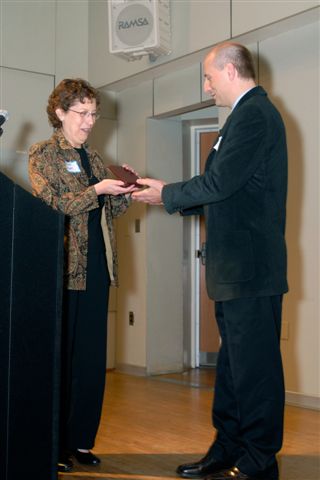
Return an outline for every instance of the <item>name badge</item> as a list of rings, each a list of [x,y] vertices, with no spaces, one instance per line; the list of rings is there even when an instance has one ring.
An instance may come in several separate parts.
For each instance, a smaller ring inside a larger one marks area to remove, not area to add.
[[[213,148],[214,149],[217,151],[218,151],[220,143],[222,139],[222,135],[221,137],[220,135],[216,143]]]
[[[71,173],[80,173],[81,171],[79,166],[77,162],[78,161],[65,161],[65,164],[68,172]]]

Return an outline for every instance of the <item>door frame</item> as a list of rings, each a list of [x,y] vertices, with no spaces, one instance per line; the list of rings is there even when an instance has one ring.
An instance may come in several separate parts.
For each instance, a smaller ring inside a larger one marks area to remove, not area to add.
[[[191,255],[191,262],[190,266],[191,276],[191,356],[191,368],[196,368],[200,366],[200,282],[200,262],[196,255],[196,251],[200,249],[200,222],[198,216],[193,216],[191,222],[191,250],[194,254]],[[204,132],[217,132],[219,129],[219,125],[217,124],[200,125],[190,126],[191,148],[191,176],[199,175],[200,171],[200,134]]]

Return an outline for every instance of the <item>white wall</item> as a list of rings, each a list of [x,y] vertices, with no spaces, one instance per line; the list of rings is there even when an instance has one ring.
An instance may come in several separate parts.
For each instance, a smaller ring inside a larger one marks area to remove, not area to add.
[[[182,218],[179,214],[168,216],[162,207],[148,207],[146,219],[147,263],[147,280],[146,284],[147,300],[147,334],[146,338],[147,352],[147,373],[157,373],[175,371],[182,371],[183,367],[183,244],[183,224]],[[163,178],[168,182],[178,181],[182,179],[182,151],[183,146],[181,122],[171,119],[162,120],[151,119],[147,120],[147,162],[146,169],[149,176],[157,178]]]
[[[4,128],[4,133],[0,141],[0,169],[24,188],[29,189],[28,170],[28,149],[32,143],[48,138],[53,132],[47,121],[46,106],[48,97],[55,85],[63,78],[70,76],[88,78],[88,1],[77,0],[70,2],[53,0],[46,2],[39,0],[27,0],[20,2],[13,0],[7,0],[0,4],[0,108],[8,110],[10,117]]]
[[[289,150],[289,181],[287,213],[288,271],[290,293],[285,297],[284,314],[284,327],[288,332],[288,339],[281,342],[285,368],[287,391],[301,393],[312,396],[320,396],[319,325],[320,321],[319,298],[320,287],[319,278],[319,176],[319,112],[320,100],[319,87],[320,83],[319,72],[319,24],[313,24],[262,42],[259,49],[261,59],[260,66],[260,79],[262,84],[266,85],[283,116],[286,125]]]
[[[31,143],[47,137],[50,133],[45,111],[46,100],[54,85],[55,17],[55,3],[32,2],[28,1],[22,3],[11,0],[5,2],[1,2],[0,15],[1,46],[0,51],[0,108],[8,110],[10,116],[8,121],[3,128],[4,132],[0,142],[0,169],[18,183],[26,188],[29,187],[27,168],[28,158],[27,151]],[[34,19],[38,19],[35,26]]]
[[[182,370],[183,364],[182,323],[182,223],[181,219],[167,216],[162,208],[151,209],[146,214],[147,206],[134,203],[125,216],[121,217],[117,222],[119,258],[119,273],[120,285],[117,296],[117,337],[116,364],[118,368],[135,367],[135,372],[150,373]],[[180,179],[182,174],[182,131],[180,123],[174,122],[164,123],[158,120],[147,120],[152,116],[153,94],[153,82],[145,82],[140,85],[124,91],[118,97],[118,163],[130,163],[141,173],[161,177],[165,176],[172,181]],[[129,326],[129,311],[134,312],[135,326]],[[140,221],[140,232],[136,232],[136,221]],[[180,265],[180,269],[171,268],[176,264]],[[162,272],[166,272],[165,281]],[[176,164],[171,162],[177,158]]]
[[[56,9],[55,38],[55,68],[56,84],[60,82],[62,79],[71,77],[74,78],[78,77],[88,79],[89,49],[89,35],[88,10],[89,0],[62,0],[64,1],[55,0]]]
[[[51,75],[46,75],[34,73],[22,70],[0,67],[0,107],[9,111],[9,119],[3,126],[4,132],[0,141],[0,168],[3,173],[29,191],[30,187],[28,176],[28,150],[31,144],[42,139],[48,138],[51,134],[51,130],[48,124],[46,112],[46,101],[54,86],[54,77]]]
[[[45,2],[40,0],[19,2],[12,0],[1,1],[0,10],[1,43],[0,56],[1,66],[33,72],[39,72],[47,74],[54,74],[55,56],[55,1]]]
[[[146,255],[146,236],[145,213],[146,207],[135,203],[124,216],[120,218],[117,222],[119,257],[119,274],[120,286],[118,290],[117,347],[116,359],[118,365],[131,365],[145,369],[147,352],[146,339],[147,322],[146,309],[146,272],[148,259]],[[120,93],[118,100],[118,164],[128,163],[134,166],[140,172],[146,172],[146,119],[152,115],[152,82],[144,82],[138,86]],[[135,322],[134,326],[129,326],[128,319],[129,311],[134,312]],[[136,220],[141,221],[140,232],[136,232],[135,225]]]
[[[269,25],[281,19],[286,18],[320,5],[317,0],[279,0],[275,1],[265,0],[232,0],[232,37],[237,36],[247,32],[254,31],[264,26]]]

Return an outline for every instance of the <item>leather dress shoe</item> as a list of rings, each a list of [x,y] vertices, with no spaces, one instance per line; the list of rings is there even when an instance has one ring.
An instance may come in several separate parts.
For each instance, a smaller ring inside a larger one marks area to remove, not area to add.
[[[178,475],[184,478],[189,478],[193,479],[204,478],[208,475],[230,468],[232,464],[226,464],[228,463],[218,461],[208,452],[200,461],[193,463],[187,464],[183,464],[177,467],[176,471]]]
[[[92,453],[90,451],[86,452],[82,452],[78,450],[74,450],[73,452],[72,450],[72,454],[80,464],[91,465],[97,465],[101,463],[100,459]]]
[[[277,478],[268,476],[266,476],[262,473],[254,476],[248,476],[247,474],[243,473],[236,467],[231,467],[233,468],[225,470],[212,474],[211,474],[205,477],[205,480],[277,480]]]
[[[63,454],[59,457],[58,466],[58,472],[69,472],[71,471],[73,467],[73,463],[69,455],[67,454]]]

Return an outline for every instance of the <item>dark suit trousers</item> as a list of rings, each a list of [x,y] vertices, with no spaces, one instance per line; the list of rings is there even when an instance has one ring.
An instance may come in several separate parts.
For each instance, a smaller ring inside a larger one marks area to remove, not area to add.
[[[64,451],[78,448],[89,449],[93,448],[100,419],[104,392],[106,372],[106,348],[108,297],[110,280],[104,253],[93,252],[88,256],[87,275],[87,291],[79,291],[69,290],[65,292],[64,304],[62,360],[61,423],[61,436],[60,449]]]
[[[215,456],[220,459],[232,458],[234,463],[243,472],[251,476],[266,470],[277,479],[277,465],[275,455],[281,448],[283,434],[284,384],[280,345],[281,315],[282,296],[244,298],[216,303],[216,317],[222,341],[218,359],[213,408],[213,423],[217,431],[217,437],[212,449]]]

